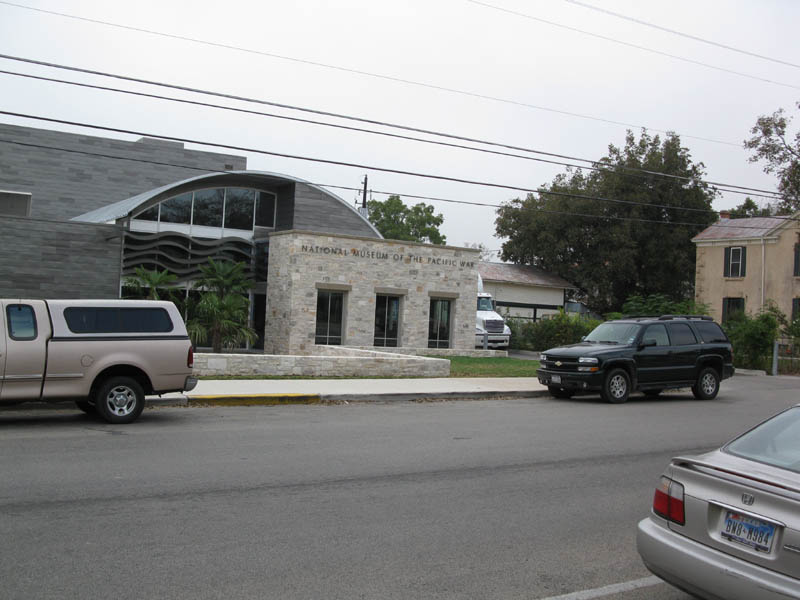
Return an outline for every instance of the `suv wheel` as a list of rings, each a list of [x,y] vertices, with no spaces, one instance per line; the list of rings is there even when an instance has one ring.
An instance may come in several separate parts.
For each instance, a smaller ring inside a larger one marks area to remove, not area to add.
[[[703,400],[709,400],[715,398],[718,394],[720,382],[718,372],[713,368],[708,367],[701,370],[694,386],[692,386],[692,391],[695,398]]]
[[[95,404],[98,414],[109,423],[124,424],[132,422],[138,418],[144,407],[144,393],[140,384],[132,377],[112,377],[99,384],[95,398]]]
[[[618,368],[610,371],[605,379],[601,393],[601,397],[606,401],[610,403],[623,403],[627,401],[630,391],[630,377],[624,369]]]
[[[556,398],[563,399],[570,399],[573,395],[573,391],[567,390],[554,386],[548,386],[548,390],[551,395]]]

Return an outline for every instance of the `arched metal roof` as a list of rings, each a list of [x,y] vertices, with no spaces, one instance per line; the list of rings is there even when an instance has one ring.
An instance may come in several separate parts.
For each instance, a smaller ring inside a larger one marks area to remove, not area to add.
[[[341,204],[360,218],[372,229],[379,238],[384,238],[373,224],[344,199],[325,189],[300,178],[272,172],[244,170],[205,174],[168,184],[123,200],[105,206],[72,218],[72,221],[96,223],[107,223],[130,217],[166,199],[185,192],[210,187],[244,187],[257,189],[282,183],[301,183],[319,191]]]

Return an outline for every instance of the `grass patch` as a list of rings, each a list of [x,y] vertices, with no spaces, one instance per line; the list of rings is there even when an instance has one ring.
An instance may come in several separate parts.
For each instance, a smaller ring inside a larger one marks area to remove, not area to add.
[[[453,356],[448,358],[451,362],[451,377],[536,377],[536,372],[539,367],[539,361],[504,357],[475,357]]]

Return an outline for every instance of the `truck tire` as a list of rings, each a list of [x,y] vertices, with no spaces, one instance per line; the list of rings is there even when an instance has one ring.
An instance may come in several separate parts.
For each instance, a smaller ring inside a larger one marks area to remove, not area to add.
[[[95,404],[98,414],[109,423],[118,424],[126,424],[135,421],[143,410],[145,401],[142,387],[134,378],[123,376],[114,376],[100,383],[95,396]]]
[[[573,392],[569,390],[566,390],[556,386],[548,386],[548,391],[553,397],[561,399],[568,399],[573,396]]]
[[[627,372],[621,368],[617,368],[611,370],[605,378],[601,392],[601,396],[606,402],[613,403],[623,403],[627,401],[630,393],[630,378]]]
[[[711,400],[717,396],[719,390],[720,380],[718,372],[714,368],[706,367],[701,370],[695,384],[691,389],[695,398],[703,400]]]

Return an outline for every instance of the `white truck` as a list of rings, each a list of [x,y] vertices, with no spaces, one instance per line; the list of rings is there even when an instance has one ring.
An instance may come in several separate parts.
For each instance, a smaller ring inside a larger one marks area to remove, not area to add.
[[[120,300],[38,300],[0,299],[0,405],[10,405],[24,402],[74,400],[80,409],[87,413],[96,412],[109,423],[129,423],[138,418],[144,407],[145,395],[192,390],[198,381],[192,376],[193,349],[180,313],[172,302]]]
[[[493,299],[490,293],[484,291],[482,279],[479,274],[478,282],[475,347],[497,349],[508,349],[511,335],[511,331],[502,318],[496,311]]]

